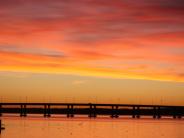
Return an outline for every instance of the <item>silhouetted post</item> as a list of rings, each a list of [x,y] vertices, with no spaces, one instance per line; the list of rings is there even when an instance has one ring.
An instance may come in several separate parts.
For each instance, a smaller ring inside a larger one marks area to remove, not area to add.
[[[180,108],[179,107],[177,111],[178,113],[178,119],[181,119],[182,117],[182,109]]]
[[[2,115],[2,105],[0,103],[0,118]]]
[[[160,107],[157,107],[157,119],[160,119],[161,118]]]
[[[70,117],[74,117],[74,105],[73,104],[69,105],[68,103],[67,108],[67,117],[69,118]]]
[[[67,116],[69,119],[70,115],[70,105],[67,105]]]
[[[0,135],[1,133],[2,123],[0,119]]]
[[[47,117],[47,106],[48,105],[44,104],[44,117]]]
[[[23,116],[26,117],[27,116],[27,112],[26,105],[23,105]]]
[[[22,117],[24,113],[23,109],[23,105],[21,103],[20,107],[21,105],[20,110],[20,117]]]
[[[136,112],[136,118],[140,118],[140,107],[138,105]]]
[[[96,116],[96,105],[94,105],[90,104],[90,110],[89,108],[90,111],[89,116],[90,118],[93,117],[95,118]]]
[[[172,112],[173,110],[173,119],[176,119],[176,108],[174,106]]]
[[[119,113],[118,106],[116,104],[115,116],[115,118],[118,118],[119,117]]]
[[[153,107],[153,117],[155,120],[156,116],[156,107]]]
[[[114,118],[114,106],[112,104],[111,114],[111,118]]]
[[[91,119],[92,115],[92,106],[90,102],[89,107],[89,116]]]
[[[132,118],[135,118],[135,106],[133,106],[132,113]]]
[[[70,117],[74,117],[74,105],[71,105],[71,108]]]
[[[92,117],[96,118],[96,105],[94,105],[92,106],[93,114],[92,112]]]
[[[96,105],[92,105],[91,103],[90,108],[90,117],[89,115],[90,118],[93,117],[95,118],[96,116]]]
[[[178,115],[178,119],[181,119],[182,118],[181,115]]]
[[[50,104],[48,104],[47,107],[47,117],[51,117],[51,113]]]

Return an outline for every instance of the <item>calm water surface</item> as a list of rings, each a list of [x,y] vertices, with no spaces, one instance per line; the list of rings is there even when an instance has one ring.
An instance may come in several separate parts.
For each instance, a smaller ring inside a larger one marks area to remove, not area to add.
[[[29,117],[24,118],[14,117],[4,117],[2,118],[4,125],[5,123],[6,130],[2,131],[0,138],[184,138],[184,120],[160,119],[162,120],[144,119],[120,119],[98,118],[97,119],[79,118],[70,119],[64,118],[53,118]]]

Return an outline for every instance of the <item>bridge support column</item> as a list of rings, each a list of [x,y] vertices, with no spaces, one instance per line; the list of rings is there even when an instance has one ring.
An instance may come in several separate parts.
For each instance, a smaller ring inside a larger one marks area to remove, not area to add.
[[[0,103],[0,118],[2,115],[2,105]]]
[[[67,105],[67,116],[69,119],[70,115],[70,105]]]
[[[23,105],[23,117],[26,117],[27,116],[27,112],[26,105]]]
[[[177,118],[180,119],[183,117],[180,115],[178,115]]]
[[[182,112],[181,108],[178,108],[177,111],[178,115],[177,113],[177,118],[180,119],[181,119],[182,113]]]
[[[155,120],[156,116],[156,107],[153,107],[153,117]]]
[[[114,118],[115,116],[115,112],[114,114],[115,110],[114,112],[114,106],[112,106],[111,112],[111,116],[109,117]]]
[[[178,109],[178,119],[181,119],[182,117],[183,112],[184,113],[181,107],[179,108]]]
[[[157,119],[160,119],[161,117],[160,107],[157,107]]]
[[[93,118],[91,117],[96,118],[96,105],[90,105],[89,111],[90,109],[89,114],[90,119],[91,118]]]
[[[140,107],[138,106],[136,110],[136,118],[140,118]]]
[[[47,117],[51,117],[51,110],[50,105],[51,104],[47,105]]]
[[[96,105],[94,105],[93,112],[94,115],[93,116],[95,119],[97,115]]]
[[[135,110],[135,106],[133,106],[132,113],[132,118],[135,118],[136,111]]]
[[[74,117],[74,105],[67,105],[67,117],[69,118],[70,117]]]
[[[92,115],[92,105],[90,103],[89,112],[89,116],[91,119]]]
[[[20,108],[20,117],[23,117],[23,105],[21,103]]]
[[[1,133],[2,123],[0,119],[0,135]]]
[[[112,118],[118,118],[119,116],[118,106],[114,106],[116,107],[112,106],[111,117]]]
[[[173,111],[173,119],[176,119],[176,110],[173,106],[172,113]]]
[[[47,106],[48,105],[44,104],[44,110],[43,108],[44,112],[44,117],[47,117]]]
[[[44,117],[51,117],[50,104],[46,105],[48,104],[44,104],[44,110],[43,108],[44,112]]]
[[[116,106],[115,113],[115,118],[118,118],[119,116],[119,111],[118,106]]]
[[[70,117],[74,117],[74,105],[71,105],[71,110],[70,108],[71,113],[70,111]]]

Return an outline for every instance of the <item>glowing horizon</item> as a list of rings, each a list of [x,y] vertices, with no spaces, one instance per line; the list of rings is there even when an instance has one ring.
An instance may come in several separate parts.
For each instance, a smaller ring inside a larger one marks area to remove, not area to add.
[[[28,73],[47,74],[51,77],[56,75],[60,76],[69,75],[67,76],[77,75],[83,77],[89,77],[116,79],[120,79],[119,81],[126,79],[141,81],[156,81],[161,84],[166,82],[171,83],[184,83],[184,19],[183,17],[184,11],[183,1],[179,0],[139,0],[135,1],[125,0],[119,0],[115,1],[107,0],[70,0],[66,1],[54,0],[31,0],[27,1],[17,0],[0,0],[0,71],[1,75],[5,72],[12,75],[12,72],[19,72],[23,74]],[[183,93],[184,87],[176,92]],[[7,92],[10,85],[6,84],[7,89],[3,88]],[[50,86],[55,86],[51,81]],[[1,81],[2,85],[6,77]],[[44,79],[39,78],[41,82]],[[31,83],[28,87],[31,89]],[[177,96],[183,96],[181,93]]]

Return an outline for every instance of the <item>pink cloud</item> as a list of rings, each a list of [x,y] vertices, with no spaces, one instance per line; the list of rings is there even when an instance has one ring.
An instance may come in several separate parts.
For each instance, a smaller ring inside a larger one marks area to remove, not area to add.
[[[183,2],[180,0],[173,1],[169,0],[149,0],[151,1],[142,0],[130,1],[126,0],[114,2],[109,0],[98,0],[91,1],[81,0],[77,1],[71,0],[67,1],[53,0],[54,1],[47,0],[43,1],[39,0],[24,1],[18,0],[2,0],[0,3],[0,49],[1,63],[18,66],[21,64],[35,66],[55,66],[59,67],[68,66],[74,66],[80,68],[89,68],[98,70],[100,68],[108,70],[110,68],[116,71],[121,72],[131,70],[134,74],[151,75],[153,71],[156,74],[169,74],[183,78],[183,64],[184,58],[183,54],[184,48],[184,35]],[[64,57],[55,57],[59,53],[63,53]],[[45,60],[43,65],[39,59]],[[24,59],[20,59],[23,55]],[[9,47],[11,44],[12,48]]]

